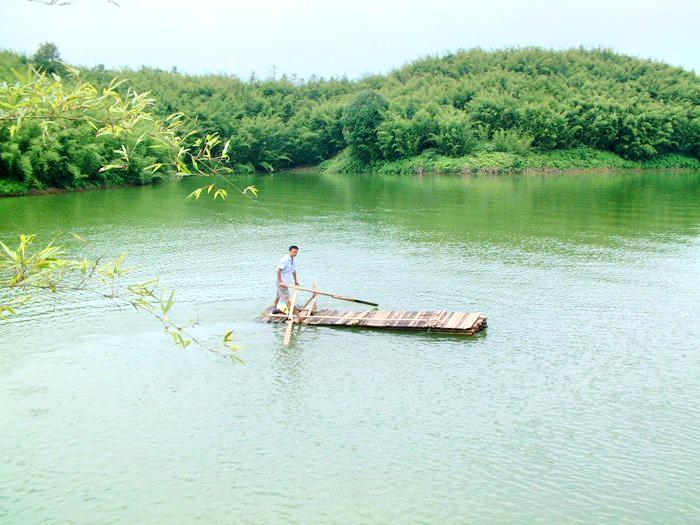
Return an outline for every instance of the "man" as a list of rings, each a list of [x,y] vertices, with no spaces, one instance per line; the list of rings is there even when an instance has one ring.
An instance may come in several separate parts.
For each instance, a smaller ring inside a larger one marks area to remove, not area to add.
[[[288,313],[291,302],[287,286],[293,284],[299,286],[297,274],[297,267],[295,259],[299,249],[297,246],[293,245],[289,249],[289,253],[282,257],[278,265],[277,272],[277,282],[276,295],[272,309],[272,313]],[[284,300],[287,312],[283,312],[277,308],[280,300]]]

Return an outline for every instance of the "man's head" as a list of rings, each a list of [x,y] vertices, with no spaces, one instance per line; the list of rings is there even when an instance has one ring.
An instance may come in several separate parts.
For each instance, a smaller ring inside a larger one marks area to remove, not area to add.
[[[290,245],[289,252],[291,257],[296,257],[297,254],[299,249],[298,246],[294,245],[292,245],[291,247]]]

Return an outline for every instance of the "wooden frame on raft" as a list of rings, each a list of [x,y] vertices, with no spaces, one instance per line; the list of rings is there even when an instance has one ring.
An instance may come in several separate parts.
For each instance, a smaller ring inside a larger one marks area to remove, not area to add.
[[[283,342],[284,346],[288,346],[291,341],[291,334],[294,322],[294,307],[296,303],[297,293],[299,290],[312,292],[312,296],[307,301],[299,310],[299,316],[303,312],[306,307],[310,305],[309,310],[309,315],[316,311],[318,295],[323,292],[318,292],[316,282],[313,281],[311,290],[294,285],[295,286],[288,286],[295,289],[289,307],[287,325]]]

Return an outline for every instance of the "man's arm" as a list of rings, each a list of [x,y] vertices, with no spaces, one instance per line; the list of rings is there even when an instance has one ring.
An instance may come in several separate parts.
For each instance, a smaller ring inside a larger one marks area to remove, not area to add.
[[[286,287],[286,285],[283,280],[281,274],[282,276],[282,269],[280,268],[278,268],[277,273],[277,278],[278,282],[282,287]]]
[[[293,273],[294,281],[296,286],[299,286],[298,277],[297,278],[297,273],[295,270]]]

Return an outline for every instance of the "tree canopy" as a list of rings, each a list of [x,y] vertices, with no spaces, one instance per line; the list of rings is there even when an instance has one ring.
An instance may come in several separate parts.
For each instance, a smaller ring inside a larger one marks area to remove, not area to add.
[[[364,90],[353,98],[343,111],[341,122],[346,143],[354,156],[363,161],[370,161],[379,158],[381,154],[378,137],[378,131],[388,107],[388,103],[382,94],[374,90]]]
[[[56,45],[52,43],[46,42],[41,44],[33,56],[32,61],[38,70],[48,73],[63,73],[64,69],[61,62],[60,54]]]

